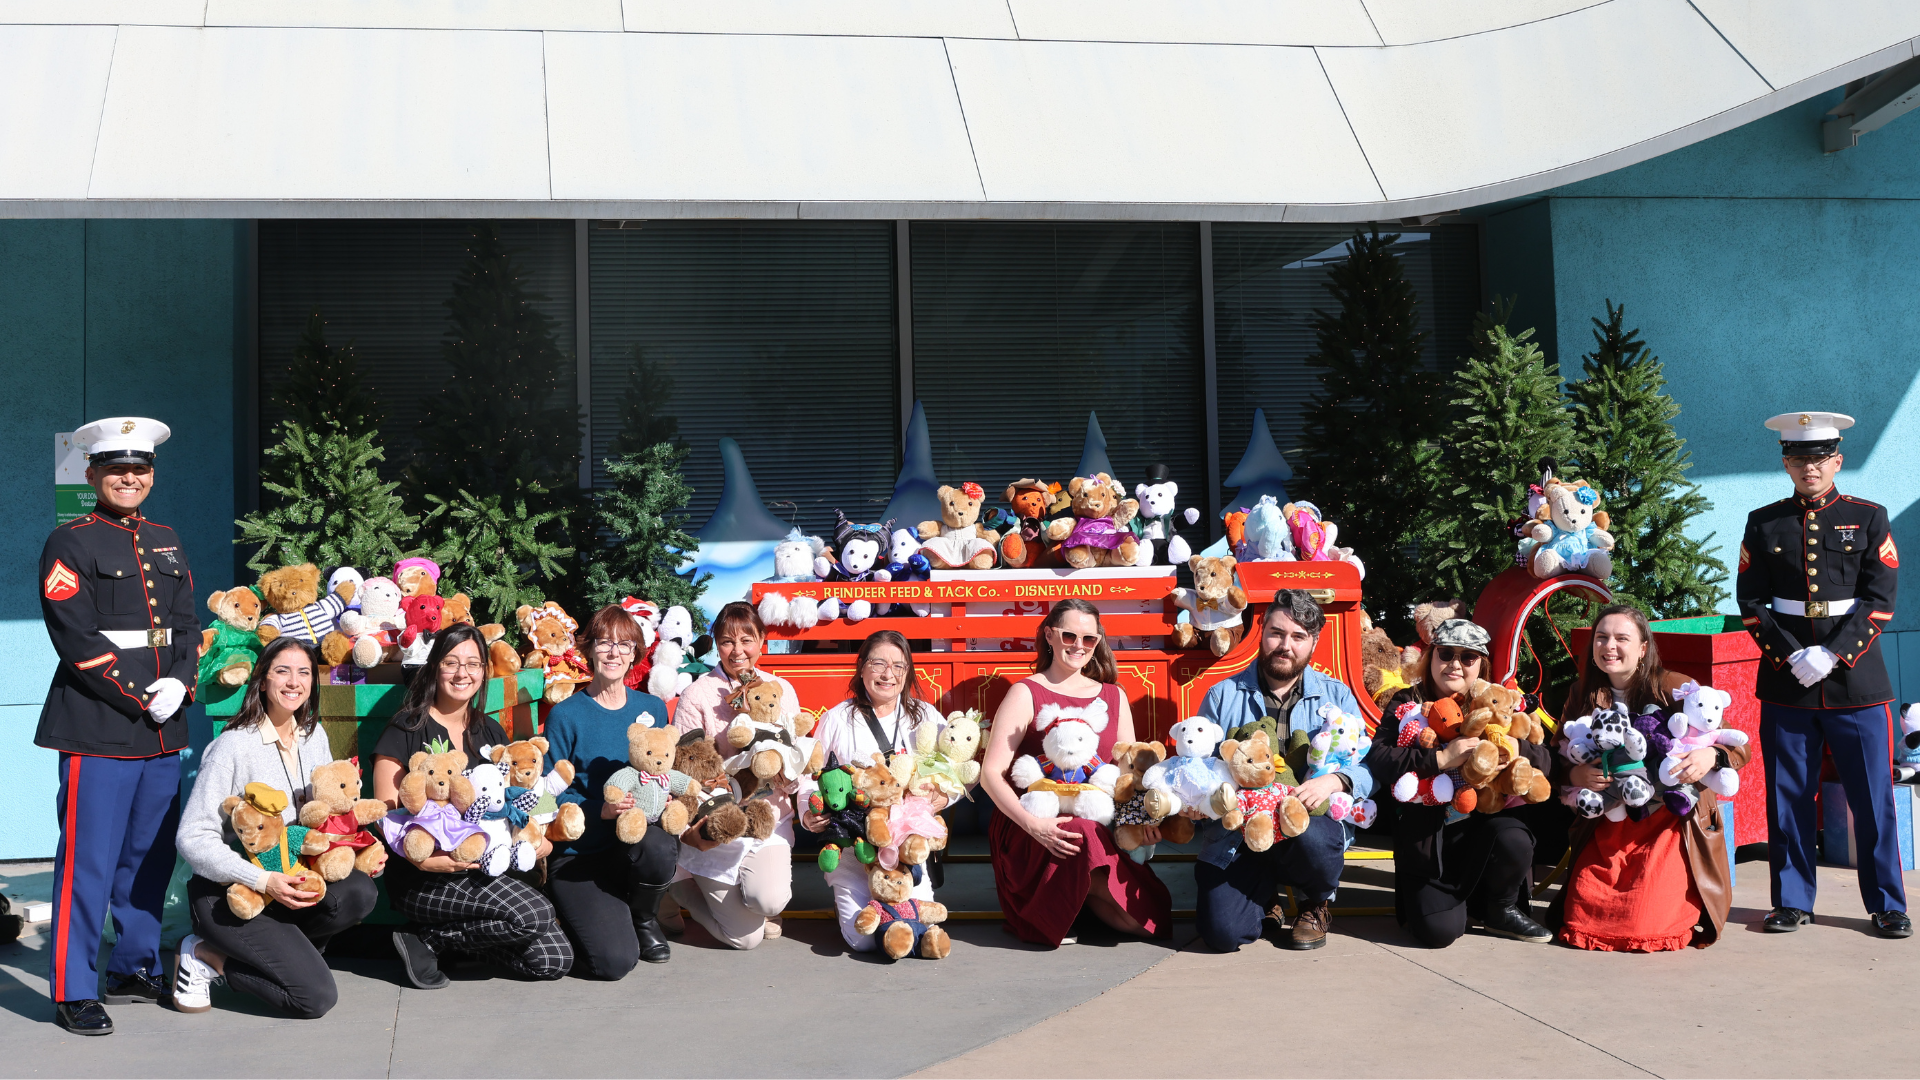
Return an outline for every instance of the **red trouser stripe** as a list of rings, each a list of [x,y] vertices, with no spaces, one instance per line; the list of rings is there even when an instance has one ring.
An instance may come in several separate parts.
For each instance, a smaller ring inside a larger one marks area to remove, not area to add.
[[[67,1000],[65,986],[68,948],[72,915],[72,887],[77,837],[77,809],[81,755],[69,755],[69,770],[63,831],[64,835],[63,870],[59,888],[60,903],[58,917],[54,927],[53,997],[56,1002]]]

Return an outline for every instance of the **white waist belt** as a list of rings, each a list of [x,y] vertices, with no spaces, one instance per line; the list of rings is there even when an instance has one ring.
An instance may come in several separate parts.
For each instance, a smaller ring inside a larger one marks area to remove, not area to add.
[[[1848,599],[1829,601],[1809,601],[1805,602],[1774,597],[1771,602],[1772,609],[1779,613],[1788,615],[1815,618],[1835,617],[1847,614],[1856,607],[1856,600]]]
[[[101,630],[101,634],[114,645],[121,648],[157,648],[171,646],[171,629],[148,630]]]

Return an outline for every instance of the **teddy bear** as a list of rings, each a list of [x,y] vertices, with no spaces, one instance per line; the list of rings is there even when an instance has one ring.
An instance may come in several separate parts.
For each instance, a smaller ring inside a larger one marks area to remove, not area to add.
[[[947,715],[944,725],[923,724],[914,731],[913,770],[907,784],[909,794],[925,798],[940,794],[950,802],[963,796],[978,780],[980,772],[979,756],[983,747],[982,712],[976,710],[955,710]]]
[[[397,654],[397,637],[406,628],[402,593],[398,584],[387,578],[375,577],[362,582],[356,594],[360,605],[359,611],[343,613],[338,620],[338,629],[327,635],[321,646],[323,657],[335,665],[348,660],[360,668],[369,668]]]
[[[1481,740],[1472,753],[1459,767],[1460,786],[1475,790],[1475,810],[1493,814],[1508,807],[1508,796],[1518,796],[1525,802],[1542,802],[1550,793],[1550,783],[1519,751],[1520,740],[1540,744],[1544,739],[1544,731],[1524,709],[1525,696],[1521,691],[1479,679],[1470,683],[1464,721],[1456,734]]]
[[[870,901],[855,917],[855,932],[872,936],[879,951],[893,960],[912,954],[928,959],[944,959],[951,952],[951,938],[939,924],[947,918],[947,908],[937,901],[911,899],[912,878],[904,872],[874,865],[869,872]]]
[[[675,749],[674,768],[688,776],[700,795],[691,790],[677,797],[688,812],[688,822],[699,821],[701,838],[714,843],[728,843],[745,836],[762,841],[772,835],[777,816],[774,807],[764,799],[750,799],[743,805],[732,793],[725,761],[712,741],[696,729],[683,733]]]
[[[325,851],[306,860],[327,881],[341,881],[357,868],[369,877],[379,877],[385,868],[387,852],[366,829],[385,818],[388,807],[379,800],[360,798],[363,784],[357,759],[331,761],[314,768],[310,777],[310,799],[300,807],[297,818],[300,825],[335,838]]]
[[[1035,816],[1048,819],[1064,815],[1083,818],[1105,826],[1111,823],[1114,813],[1113,788],[1119,769],[1098,757],[1098,739],[1109,723],[1108,706],[1098,697],[1088,704],[1067,706],[1049,702],[1037,712],[1033,724],[1043,735],[1044,764],[1033,755],[1022,755],[1013,762],[1008,775],[1013,786],[1022,790],[1021,805]]]
[[[1051,557],[1045,534],[1050,518],[1049,509],[1054,499],[1047,484],[1035,478],[1022,478],[1009,485],[1002,495],[1009,509],[998,516],[993,524],[1000,533],[1000,558],[1006,567],[1018,569],[1036,568],[1050,565]]]
[[[635,722],[627,730],[629,764],[612,775],[603,787],[603,797],[607,803],[618,804],[630,793],[634,798],[634,806],[619,813],[615,820],[615,835],[621,844],[637,844],[652,824],[677,837],[689,821],[688,807],[675,797],[691,794],[700,795],[691,777],[673,767],[678,733],[670,728],[654,727],[646,722]]]
[[[465,753],[456,751],[434,754],[423,751],[414,753],[399,786],[400,809],[381,818],[382,837],[390,848],[417,865],[440,850],[461,862],[476,862],[487,847],[487,837],[477,825],[464,817],[474,800],[473,786],[465,774],[467,759]]]
[[[273,612],[262,617],[256,632],[263,646],[284,634],[317,646],[333,627],[347,607],[347,599],[339,592],[331,592],[323,596],[319,592],[320,570],[310,562],[293,566],[280,567],[263,573],[257,585],[260,596]],[[342,582],[348,595],[353,595],[351,584]]]
[[[1383,704],[1395,694],[1410,687],[1405,651],[1395,644],[1385,630],[1374,625],[1363,609],[1361,615],[1361,659],[1363,686],[1378,706]]]
[[[862,524],[849,521],[842,512],[837,511],[833,548],[814,558],[814,571],[823,580],[833,582],[885,582],[891,580],[891,573],[880,560],[881,554],[888,546],[893,520],[875,524]],[[829,621],[844,614],[849,623],[862,621],[873,613],[871,601],[856,599],[843,603],[838,597],[830,597],[819,604],[819,618]]]
[[[404,625],[397,639],[402,667],[422,667],[432,647],[434,635],[444,627],[445,599],[435,595],[416,595],[403,598],[402,605]]]
[[[564,759],[555,761],[551,769],[543,772],[545,756],[551,747],[542,735],[512,742],[502,746],[482,747],[482,756],[504,768],[509,785],[535,793],[527,809],[527,818],[520,837],[532,844],[543,838],[556,842],[576,840],[585,832],[584,812],[577,802],[557,802],[557,796],[569,789],[576,774],[573,763]]]
[[[784,583],[819,581],[821,576],[815,572],[822,562],[827,549],[823,540],[816,536],[808,536],[795,526],[784,539],[776,543],[773,550],[774,574],[766,581]],[[767,626],[806,630],[818,625],[820,603],[816,598],[804,596],[789,597],[778,591],[769,591],[762,596],[758,609],[762,622]]]
[[[1307,761],[1307,780],[1334,774],[1357,765],[1371,747],[1362,718],[1329,705],[1319,708],[1320,724],[1309,738]],[[1346,820],[1352,815],[1356,802],[1349,793],[1335,792],[1326,803],[1326,814],[1337,820]],[[1371,808],[1363,808],[1361,816],[1371,819]]]
[[[1181,522],[1193,526],[1199,519],[1199,510],[1190,506],[1184,512],[1177,509],[1179,489],[1165,464],[1157,463],[1149,467],[1146,482],[1135,485],[1134,492],[1139,511],[1128,525],[1141,549],[1137,556],[1138,565],[1179,565],[1187,562],[1193,553],[1189,543],[1177,532]]]
[[[808,805],[811,812],[826,817],[826,822],[820,833],[824,841],[816,861],[822,873],[832,873],[838,868],[842,852],[850,848],[861,863],[872,864],[877,857],[877,851],[866,837],[866,796],[856,789],[852,768],[835,762],[822,771],[817,779],[818,787],[809,797]]]
[[[436,595],[441,570],[433,560],[423,557],[411,557],[397,561],[391,578],[400,589],[403,598]]]
[[[820,771],[819,748],[809,736],[814,715],[805,713],[791,722],[781,716],[785,686],[776,679],[761,679],[757,673],[742,681],[725,700],[736,713],[725,733],[726,744],[735,752],[724,764],[733,773],[750,773],[758,783],[754,794],[771,786],[776,781],[796,782],[802,774]],[[805,723],[807,730],[800,730],[800,723]]]
[[[261,643],[257,630],[262,616],[262,602],[258,593],[251,588],[240,587],[229,590],[216,591],[209,596],[207,606],[216,619],[216,626],[203,630],[199,653],[197,684],[202,687],[214,684],[233,687],[245,684],[259,658]]]
[[[1231,549],[1240,561],[1295,561],[1297,557],[1292,534],[1281,506],[1272,495],[1260,497],[1253,507],[1245,508],[1233,515],[1228,532]]]
[[[326,592],[337,593],[345,600],[347,610],[358,611],[360,605],[357,591],[364,580],[364,575],[355,567],[344,565],[330,568],[326,575]]]
[[[1176,587],[1170,597],[1175,606],[1190,613],[1191,621],[1176,623],[1169,641],[1170,647],[1184,649],[1196,647],[1203,642],[1216,657],[1224,656],[1237,645],[1245,633],[1244,612],[1249,603],[1247,593],[1236,581],[1234,570],[1238,560],[1230,556],[1220,557],[1193,554],[1188,561],[1194,584],[1192,588]]]
[[[674,604],[661,614],[657,638],[652,653],[652,669],[647,680],[647,691],[666,701],[671,701],[690,685],[696,673],[693,668],[705,669],[692,655],[693,637],[691,615],[685,607]]]
[[[877,849],[877,863],[890,868],[897,866],[906,867],[916,884],[921,879],[922,868],[932,853],[947,848],[949,833],[944,819],[937,814],[926,799],[908,794],[903,794],[888,808],[886,829],[890,843]]]
[[[1183,816],[1156,816],[1148,811],[1149,792],[1141,782],[1148,770],[1166,759],[1167,746],[1158,742],[1115,743],[1113,750],[1114,765],[1119,771],[1114,794],[1116,805],[1113,827],[1116,845],[1137,863],[1144,863],[1152,857],[1158,844],[1145,844],[1143,835],[1144,827],[1151,826],[1159,827],[1161,838],[1173,843],[1187,843],[1194,837],[1194,823]],[[1158,808],[1164,808],[1165,798],[1163,793],[1156,801]]]
[[[285,793],[258,781],[245,785],[244,796],[228,796],[221,804],[221,814],[228,820],[244,854],[255,867],[294,878],[300,891],[316,894],[316,901],[326,894],[326,880],[300,860],[326,851],[333,839],[301,825],[286,825],[282,815],[290,801]],[[241,883],[232,883],[225,892],[231,912],[241,920],[251,920],[264,910],[268,897]]]
[[[1689,680],[1672,692],[1678,707],[1666,717],[1666,733],[1671,741],[1662,755],[1657,774],[1660,784],[1667,788],[1667,806],[1680,816],[1691,814],[1696,797],[1690,784],[1679,783],[1678,772],[1686,763],[1686,756],[1694,750],[1719,746],[1744,746],[1749,741],[1746,732],[1724,726],[1724,713],[1733,700],[1726,691]],[[1739,775],[1733,768],[1713,768],[1698,783],[1723,798],[1732,798],[1739,791]]]
[[[1454,698],[1447,697],[1431,702],[1406,702],[1396,708],[1394,718],[1397,746],[1436,749],[1457,735],[1465,720]],[[1397,802],[1430,805],[1450,805],[1462,814],[1473,812],[1477,803],[1477,791],[1455,783],[1453,775],[1445,773],[1423,778],[1409,770],[1396,779],[1390,789]]]
[[[1138,511],[1138,502],[1124,497],[1124,490],[1105,472],[1091,477],[1074,477],[1067,486],[1072,517],[1048,523],[1047,535],[1061,561],[1074,568],[1135,565],[1139,544],[1127,526]]]
[[[1611,554],[1616,542],[1607,530],[1611,522],[1606,511],[1598,509],[1599,493],[1585,481],[1566,481],[1552,478],[1551,472],[1544,472],[1541,505],[1535,517],[1524,525],[1527,535],[1517,547],[1517,556],[1535,578],[1544,579],[1567,573],[1582,573],[1605,581],[1612,571]]]
[[[985,570],[993,567],[997,558],[998,534],[978,523],[985,497],[984,489],[977,483],[969,481],[957,487],[942,485],[936,491],[942,514],[941,520],[921,522],[918,527],[922,550],[934,569],[966,569]]]
[[[544,701],[556,705],[571,695],[577,687],[591,681],[591,668],[576,647],[575,638],[579,625],[556,602],[549,600],[538,606],[522,605],[516,609],[516,619],[530,649],[522,658],[522,668],[545,671]]]
[[[1366,567],[1350,548],[1337,546],[1338,528],[1334,523],[1324,521],[1318,507],[1308,501],[1288,503],[1282,510],[1294,540],[1296,558],[1300,561],[1342,561],[1354,566],[1364,581]]]
[[[1615,704],[1565,724],[1561,730],[1564,755],[1576,765],[1593,764],[1612,780],[1604,793],[1571,786],[1562,800],[1582,816],[1590,819],[1604,816],[1613,821],[1623,820],[1631,814],[1637,819],[1645,816],[1644,808],[1655,793],[1644,764],[1648,746],[1645,735],[1636,728],[1626,706]]]
[[[1220,816],[1213,810],[1212,797],[1220,787],[1234,782],[1226,762],[1213,755],[1226,736],[1218,724],[1203,716],[1193,716],[1175,723],[1169,731],[1168,743],[1172,752],[1165,760],[1148,768],[1140,783],[1147,791],[1146,811],[1155,818],[1167,818],[1189,808],[1199,810],[1211,818]]]
[[[1268,851],[1277,838],[1293,838],[1306,830],[1311,815],[1303,802],[1298,798],[1293,785],[1282,782],[1273,748],[1263,730],[1243,742],[1228,740],[1220,744],[1220,753],[1232,780],[1214,791],[1209,808],[1227,831],[1239,831],[1249,851]]]
[[[511,869],[525,872],[532,869],[537,858],[535,845],[524,838],[524,829],[534,793],[521,789],[509,789],[506,770],[495,762],[484,762],[465,771],[473,792],[473,800],[463,816],[479,828],[486,837],[486,847],[477,860],[483,873],[496,877]]]

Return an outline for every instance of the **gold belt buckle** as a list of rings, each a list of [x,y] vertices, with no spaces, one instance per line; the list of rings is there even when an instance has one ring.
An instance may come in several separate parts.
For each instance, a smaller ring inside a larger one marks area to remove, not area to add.
[[[148,629],[147,634],[147,643],[149,648],[160,648],[168,646],[168,637],[169,631],[165,629]]]
[[[1828,601],[1808,601],[1805,605],[1806,618],[1821,619],[1828,617]]]

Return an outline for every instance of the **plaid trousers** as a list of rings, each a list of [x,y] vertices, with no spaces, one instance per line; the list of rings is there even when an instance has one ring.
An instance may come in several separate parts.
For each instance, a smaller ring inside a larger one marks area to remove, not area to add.
[[[407,881],[393,880],[388,888],[393,908],[417,924],[419,938],[438,955],[461,953],[489,960],[527,977],[542,980],[559,979],[570,971],[574,956],[550,900],[536,888],[512,876],[489,877],[476,871],[456,874],[414,873]]]

